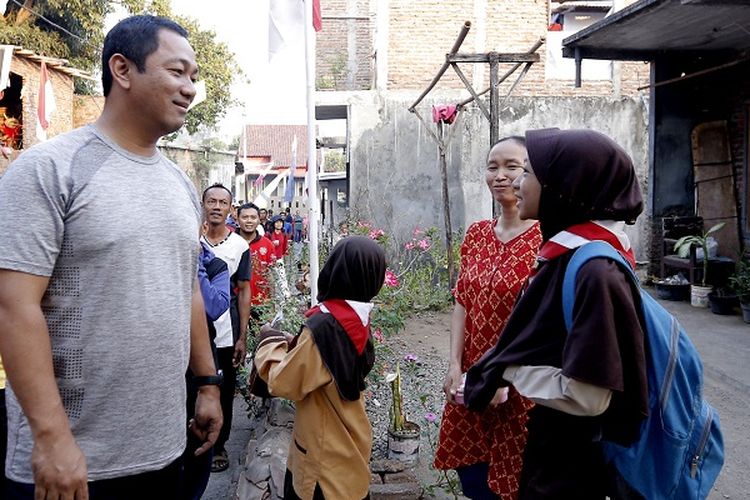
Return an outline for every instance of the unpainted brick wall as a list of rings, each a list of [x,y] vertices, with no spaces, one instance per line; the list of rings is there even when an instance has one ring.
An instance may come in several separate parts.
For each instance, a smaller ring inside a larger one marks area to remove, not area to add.
[[[462,46],[461,52],[525,52],[541,37],[545,37],[549,19],[549,0],[389,0],[388,88],[392,90],[421,89],[427,86],[444,61],[464,22],[471,21],[473,26]],[[357,72],[354,84],[338,84],[334,90],[353,90],[369,88],[373,70],[372,56],[378,0],[361,0],[330,0],[323,3],[324,28],[317,38],[318,81],[331,80],[335,61],[348,58],[348,27],[356,23]],[[538,51],[542,58],[540,63],[534,64],[515,91],[515,95],[557,96],[604,95],[635,95],[637,88],[649,84],[649,64],[635,62],[615,62],[614,81],[584,81],[582,88],[576,90],[572,80],[547,79],[545,75],[546,49],[543,45]],[[450,68],[439,84],[441,88],[462,88],[463,84]],[[360,16],[369,15],[370,21],[325,20],[326,16],[351,14],[352,9]],[[476,64],[462,64],[462,70],[472,82]],[[484,89],[488,81],[489,69],[486,64],[482,71]],[[512,66],[507,64],[500,67],[500,75]],[[635,0],[624,0],[623,7]],[[484,31],[478,28],[484,22]],[[509,89],[510,79],[505,87]]]
[[[37,142],[36,133],[39,82],[41,64],[15,55],[12,59],[11,71],[22,77],[23,81],[22,95],[23,107],[23,146],[25,150]],[[52,137],[61,133],[69,131],[72,127],[73,93],[74,89],[72,77],[48,66],[48,75],[52,83],[56,109],[50,118],[50,126],[47,132],[48,137]]]
[[[104,96],[84,95],[74,95],[73,108],[73,128],[77,128],[94,122],[98,118],[102,111],[104,106]]]
[[[374,17],[370,16],[368,0],[327,0],[322,2],[323,30],[318,34],[316,43],[317,85],[318,90],[366,90],[371,88],[373,71],[372,60],[374,32],[373,25]],[[352,19],[341,19],[341,17],[355,17]]]

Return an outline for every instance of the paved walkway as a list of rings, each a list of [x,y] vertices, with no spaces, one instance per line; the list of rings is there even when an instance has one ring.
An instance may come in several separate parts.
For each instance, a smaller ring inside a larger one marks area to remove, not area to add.
[[[240,472],[240,467],[245,458],[246,447],[250,439],[250,421],[247,416],[245,401],[241,395],[236,395],[234,402],[234,408],[232,428],[229,439],[226,446],[229,456],[230,467],[225,471],[211,474],[207,489],[202,498],[204,500],[228,500],[233,498]]]
[[[740,315],[722,316],[713,314],[707,309],[694,308],[687,302],[660,301],[660,303],[677,317],[700,353],[703,361],[705,380],[704,395],[717,410],[720,416],[726,451],[725,464],[709,500],[730,499],[745,499],[750,497],[750,427],[748,417],[750,413],[750,325],[743,322]]]

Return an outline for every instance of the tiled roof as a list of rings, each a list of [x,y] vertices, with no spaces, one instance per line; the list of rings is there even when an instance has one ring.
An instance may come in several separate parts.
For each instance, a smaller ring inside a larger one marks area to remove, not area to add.
[[[94,81],[98,81],[98,79],[93,77],[86,71],[76,68],[70,66],[68,61],[69,60],[42,56],[34,51],[18,46],[14,46],[14,55],[20,57],[33,61],[41,63],[43,59],[49,69],[53,69],[74,77],[82,78]]]
[[[296,134],[297,139],[297,166],[307,165],[307,127],[303,125],[246,125],[245,129],[247,144],[247,157],[270,156],[276,167],[290,167],[292,162],[292,143]],[[242,144],[239,151],[242,156]]]

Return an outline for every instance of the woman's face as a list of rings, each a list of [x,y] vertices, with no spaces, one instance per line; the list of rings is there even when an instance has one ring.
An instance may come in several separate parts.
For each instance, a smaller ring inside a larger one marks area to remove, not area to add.
[[[541,193],[541,185],[530,164],[527,157],[525,160],[522,174],[515,179],[512,185],[515,196],[517,200],[517,204],[519,211],[519,217],[524,220],[529,219],[538,219]]]
[[[512,187],[513,181],[522,174],[524,163],[527,159],[527,153],[526,148],[515,140],[509,139],[495,145],[489,153],[485,175],[486,182],[495,200],[502,205],[511,205],[517,203]]]

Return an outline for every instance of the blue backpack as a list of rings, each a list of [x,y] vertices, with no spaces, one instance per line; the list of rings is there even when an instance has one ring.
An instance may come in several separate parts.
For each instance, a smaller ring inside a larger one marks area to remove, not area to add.
[[[620,254],[608,243],[596,241],[584,245],[576,250],[567,267],[563,283],[563,310],[566,328],[571,330],[576,276],[582,265],[591,259],[606,257],[618,264],[633,281],[640,291],[643,313],[646,325],[646,353],[649,407],[649,416],[642,422],[640,438],[627,447],[603,440],[602,445],[607,461],[613,464],[625,481],[647,499],[706,499],[722,467],[724,460],[724,447],[717,411],[702,398],[703,370],[699,354],[675,318],[645,291],[640,288],[638,280],[630,266]]]

